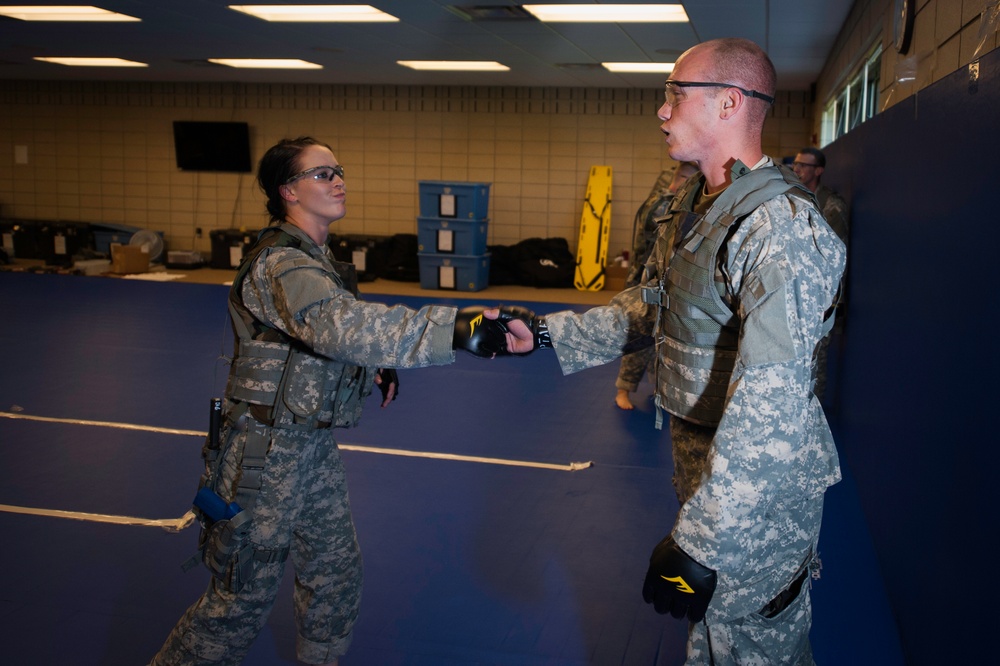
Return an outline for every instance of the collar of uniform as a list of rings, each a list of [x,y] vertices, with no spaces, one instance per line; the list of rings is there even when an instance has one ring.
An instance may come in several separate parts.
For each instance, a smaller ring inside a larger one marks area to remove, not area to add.
[[[281,230],[299,239],[304,241],[310,245],[316,246],[315,242],[304,230],[293,224],[286,221],[280,224]]]
[[[752,167],[748,168],[741,160],[737,159],[732,166],[730,174],[732,182],[751,171],[765,166],[769,166],[773,164],[771,158],[764,154],[761,159]]]

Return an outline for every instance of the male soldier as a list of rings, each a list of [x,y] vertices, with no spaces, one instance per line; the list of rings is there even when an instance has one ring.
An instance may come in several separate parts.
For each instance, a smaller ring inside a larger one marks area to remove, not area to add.
[[[835,190],[821,183],[821,177],[825,170],[826,158],[822,151],[813,147],[807,147],[801,149],[795,157],[792,168],[795,173],[806,187],[815,194],[821,211],[827,222],[845,244],[848,244],[849,223],[847,203]]]
[[[795,157],[792,168],[803,184],[815,194],[821,210],[827,222],[845,244],[848,244],[849,225],[848,208],[846,202],[836,191],[820,182],[826,163],[825,154],[817,148],[807,147],[800,150]],[[816,378],[815,393],[822,399],[824,395],[827,380],[828,348],[831,335],[829,334],[822,338],[816,352],[815,372]],[[842,287],[837,306],[843,311],[844,291]]]
[[[669,412],[680,510],[671,533],[653,549],[642,595],[659,612],[690,620],[688,664],[811,664],[809,576],[816,553],[825,490],[840,479],[839,457],[811,381],[812,355],[827,326],[824,315],[832,304],[845,264],[845,247],[820,214],[811,192],[761,151],[761,129],[775,90],[775,71],[769,58],[755,43],[741,39],[718,39],[700,44],[683,53],[666,83],[665,101],[658,113],[671,159],[696,162],[700,170],[675,197],[641,285],[619,293],[609,304],[583,313],[559,312],[540,319],[528,313],[508,325],[517,338],[508,350],[516,354],[551,345],[565,374],[596,366],[656,340],[656,407]]]

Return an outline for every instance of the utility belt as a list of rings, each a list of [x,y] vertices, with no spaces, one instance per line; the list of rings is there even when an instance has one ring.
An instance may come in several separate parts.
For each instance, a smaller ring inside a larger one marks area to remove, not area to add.
[[[209,433],[202,451],[206,467],[193,503],[193,510],[202,527],[199,537],[198,552],[181,567],[186,572],[201,561],[229,592],[237,593],[252,579],[254,566],[258,563],[266,564],[285,562],[290,551],[287,545],[279,549],[265,549],[257,547],[250,539],[253,523],[252,509],[256,502],[270,438],[266,426],[254,422],[245,415],[230,425],[226,444],[239,432],[246,432],[245,445],[241,462],[241,473],[235,501],[228,502],[215,491],[219,478],[219,471],[224,454],[220,444],[221,400],[213,397],[211,404]]]
[[[343,364],[311,354],[286,341],[272,341],[241,338],[230,372],[227,395],[233,403],[227,411],[230,420],[234,421],[248,411],[257,422],[273,427],[294,430],[313,430],[334,427],[354,427],[360,418],[364,399],[372,392],[373,380],[367,368]]]
[[[333,425],[333,421],[319,421],[312,417],[302,417],[287,410],[283,413],[284,419],[280,419],[272,416],[273,410],[271,406],[258,404],[246,404],[246,410],[254,420],[269,427],[282,427],[294,429],[306,429],[310,430],[327,429]]]

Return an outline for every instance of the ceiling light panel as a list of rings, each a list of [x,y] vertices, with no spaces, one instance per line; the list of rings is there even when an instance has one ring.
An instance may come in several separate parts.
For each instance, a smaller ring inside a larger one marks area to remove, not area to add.
[[[322,69],[321,65],[298,59],[260,59],[252,58],[242,59],[208,58],[208,62],[221,65],[238,68],[265,69]]]
[[[658,23],[671,22],[689,22],[687,15],[682,4],[609,4],[605,5],[589,4],[529,4],[522,7],[542,22],[607,22],[611,23],[642,22]]]
[[[416,70],[441,71],[509,71],[510,68],[498,62],[491,61],[405,61],[399,60],[397,64]]]
[[[70,66],[114,67],[147,67],[149,66],[145,63],[110,57],[35,57],[34,60]]]
[[[54,21],[77,22],[81,21],[102,22],[124,21],[135,22],[141,19],[92,6],[0,6],[0,15],[26,21]]]
[[[602,62],[601,65],[608,70],[613,72],[630,73],[671,73],[675,63],[628,62]]]
[[[257,17],[267,21],[276,22],[396,22],[400,20],[369,5],[229,5],[230,9]]]

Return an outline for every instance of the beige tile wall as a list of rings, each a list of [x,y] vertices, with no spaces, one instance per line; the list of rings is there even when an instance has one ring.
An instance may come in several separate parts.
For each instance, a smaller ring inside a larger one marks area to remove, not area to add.
[[[209,230],[221,228],[256,229],[267,223],[262,199],[251,174],[180,172],[175,165],[172,134],[173,120],[235,120],[249,122],[254,160],[280,138],[308,134],[330,143],[347,170],[349,215],[332,227],[335,232],[373,234],[416,233],[419,180],[491,182],[489,244],[512,244],[528,237],[565,237],[575,250],[589,167],[610,164],[614,174],[610,256],[630,245],[633,215],[662,170],[675,165],[666,152],[655,115],[661,99],[660,89],[579,89],[127,83],[0,82],[0,217],[121,223],[165,232],[169,248],[210,251]],[[765,151],[776,156],[793,155],[800,146],[810,144],[812,104],[807,93],[781,93],[765,128]],[[15,164],[15,148],[27,149],[27,164]]]
[[[973,61],[997,47],[1000,33],[1000,4],[995,0],[916,0],[913,32],[909,47],[905,53],[897,53],[893,43],[894,35],[895,0],[857,0],[847,18],[817,83],[817,116],[814,126],[819,129],[821,110],[857,71],[863,60],[877,44],[881,44],[883,49],[881,64],[879,110],[885,109]]]

